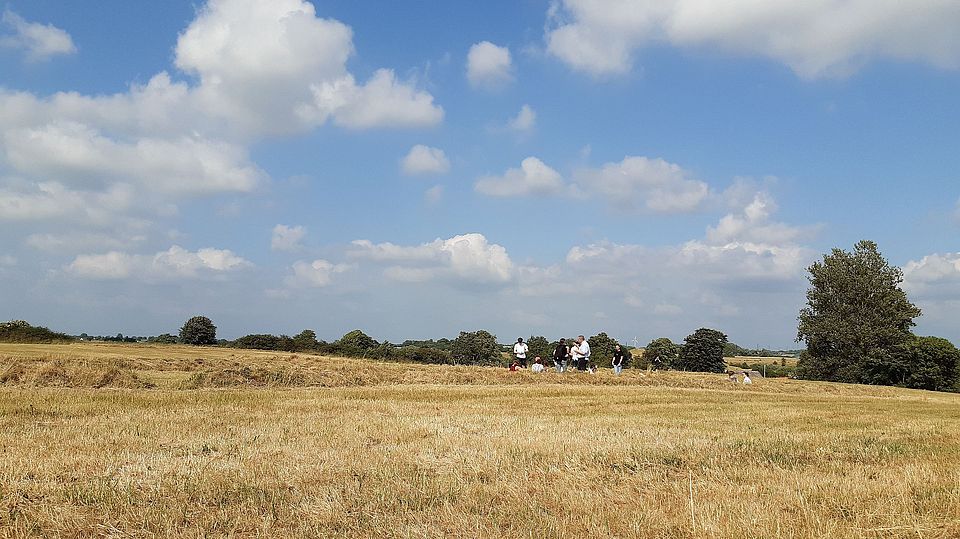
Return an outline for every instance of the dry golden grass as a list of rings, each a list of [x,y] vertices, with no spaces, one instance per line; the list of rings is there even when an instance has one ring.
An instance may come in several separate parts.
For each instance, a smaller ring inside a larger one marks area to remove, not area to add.
[[[503,369],[434,367],[217,349],[116,345],[0,346],[0,373],[19,364],[26,378],[0,388],[0,536],[75,537],[636,537],[825,538],[960,537],[960,395],[780,380],[762,380],[752,387],[730,385],[722,376],[627,372],[623,376],[508,373]],[[156,389],[39,388],[33,373],[54,362],[69,373],[112,366],[161,387]],[[182,389],[198,374],[245,368],[300,374],[268,381],[264,387]]]

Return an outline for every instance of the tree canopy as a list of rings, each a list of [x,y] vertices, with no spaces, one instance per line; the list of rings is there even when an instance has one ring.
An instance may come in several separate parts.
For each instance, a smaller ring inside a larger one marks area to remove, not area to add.
[[[799,312],[798,339],[806,342],[806,349],[798,363],[797,375],[803,378],[854,383],[899,384],[895,358],[913,338],[911,331],[915,319],[922,312],[910,302],[900,286],[903,279],[901,270],[889,264],[880,254],[874,241],[859,241],[851,253],[837,248],[808,268],[810,286],[807,292],[807,305]]]
[[[216,327],[210,319],[204,316],[194,316],[185,322],[181,328],[179,334],[180,341],[185,344],[200,345],[211,345],[217,343],[216,334]]]
[[[641,364],[644,368],[651,365],[660,368],[668,369],[672,367],[676,361],[680,351],[680,347],[668,338],[657,338],[647,344],[641,357]]]
[[[479,330],[474,332],[460,332],[459,336],[454,340],[451,350],[451,357],[455,363],[480,364],[493,364],[501,362],[500,347],[495,336],[484,330]]]
[[[723,358],[724,345],[727,341],[727,336],[719,331],[706,328],[701,328],[685,338],[674,366],[681,370],[701,372],[710,372],[721,373],[726,371],[726,364]]]

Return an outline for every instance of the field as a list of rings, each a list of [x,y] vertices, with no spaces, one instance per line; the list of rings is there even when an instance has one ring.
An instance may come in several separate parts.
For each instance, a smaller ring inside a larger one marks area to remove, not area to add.
[[[762,538],[959,537],[960,529],[960,395],[768,378],[749,387],[731,384],[721,375],[629,372],[616,379],[606,370],[597,375],[509,373],[505,369],[397,364],[302,355],[172,346],[78,345],[0,345],[0,536],[73,537],[527,537]]]

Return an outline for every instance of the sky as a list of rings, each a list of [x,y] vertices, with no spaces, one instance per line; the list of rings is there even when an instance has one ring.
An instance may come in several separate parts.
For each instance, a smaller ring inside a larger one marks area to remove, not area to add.
[[[379,340],[455,337],[462,330],[489,329],[503,342],[541,333],[549,338],[604,332],[630,345],[665,336],[677,341],[701,327],[718,328],[743,347],[796,348],[796,317],[805,300],[807,267],[834,248],[850,249],[859,239],[873,239],[890,262],[904,269],[903,288],[923,312],[915,331],[960,342],[960,132],[960,4],[952,0],[768,0],[533,0],[362,2],[343,0],[102,0],[95,2],[8,0],[0,17],[0,319],[21,319],[70,333],[150,335],[176,331],[190,315],[208,315],[224,339],[251,333],[294,334],[309,327],[328,341],[358,327]]]

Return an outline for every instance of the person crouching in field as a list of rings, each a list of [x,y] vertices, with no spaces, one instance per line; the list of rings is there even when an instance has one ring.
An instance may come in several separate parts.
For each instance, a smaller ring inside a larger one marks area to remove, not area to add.
[[[616,344],[612,359],[612,369],[614,374],[617,375],[621,374],[624,366],[626,355],[621,346],[622,345]]]
[[[563,373],[566,369],[570,354],[569,350],[564,339],[560,339],[553,353],[553,359],[555,368],[557,373]]]
[[[518,338],[517,342],[514,346],[514,354],[518,363],[524,368],[527,366],[526,355],[529,350],[528,345],[524,343],[522,338]]]
[[[542,360],[540,356],[536,356],[534,361],[531,367],[531,372],[536,373],[542,373],[545,369]]]
[[[518,361],[514,360],[510,365],[508,368],[510,372],[515,372],[521,369],[522,367]]]

